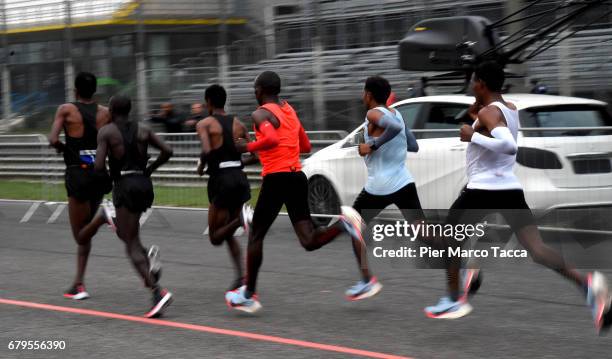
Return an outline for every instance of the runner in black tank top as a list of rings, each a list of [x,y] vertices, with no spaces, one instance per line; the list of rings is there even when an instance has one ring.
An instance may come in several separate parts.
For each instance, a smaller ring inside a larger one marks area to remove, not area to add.
[[[206,157],[207,168],[206,172],[209,176],[208,187],[208,191],[209,201],[219,208],[239,208],[244,203],[250,199],[250,190],[246,176],[242,169],[244,167],[241,161],[241,154],[236,151],[233,141],[234,136],[233,133],[234,116],[215,114],[210,116],[220,124],[222,132],[221,138],[222,142],[220,147],[211,150]]]
[[[96,89],[96,79],[94,75],[89,73],[79,73],[75,80],[75,89],[76,102],[64,104],[59,107],[56,114],[49,138],[50,145],[56,149],[58,153],[63,152],[64,161],[66,165],[65,180],[65,186],[67,191],[69,216],[72,232],[78,246],[77,265],[77,272],[73,284],[64,294],[65,298],[80,299],[85,299],[89,297],[83,284],[89,253],[91,249],[91,236],[80,235],[80,233],[96,212],[104,194],[109,192],[111,188],[110,178],[103,174],[97,175],[92,168],[95,159],[96,141],[98,129],[110,121],[108,110],[104,107],[96,104],[92,99]],[[63,130],[65,134],[65,143],[60,141],[60,134]]]
[[[207,165],[206,173],[210,176],[207,187],[209,200],[208,224],[209,228],[208,232],[211,243],[217,247],[226,242],[236,271],[236,277],[230,286],[230,290],[240,287],[243,281],[243,273],[240,247],[233,234],[243,222],[249,220],[250,215],[247,207],[242,211],[243,206],[250,198],[250,187],[246,176],[242,169],[244,165],[241,159],[241,155],[234,146],[234,138],[248,138],[248,132],[243,124],[233,116],[225,114],[224,108],[226,97],[226,91],[220,85],[212,85],[206,90],[205,99],[210,116],[197,123],[196,129],[202,144],[202,152],[197,174],[203,175],[205,165]]]
[[[103,209],[84,230],[85,235],[91,235],[106,222],[116,227],[118,237],[124,241],[128,255],[137,271],[143,279],[145,286],[152,290],[153,305],[146,317],[158,317],[170,303],[172,294],[159,286],[158,282],[161,274],[161,266],[159,262],[159,247],[151,246],[148,252],[142,245],[139,237],[140,217],[152,204],[154,195],[150,174],[171,157],[173,151],[147,127],[128,120],[131,107],[130,99],[123,96],[115,96],[110,100],[111,123],[100,129],[98,136],[97,156],[94,167],[97,173],[106,173],[105,161],[108,156],[111,176],[114,182],[113,199],[116,209],[116,218],[112,218],[114,210],[108,202],[103,203]],[[150,144],[160,150],[160,156],[148,167],[147,149]]]
[[[148,162],[147,148],[148,143],[145,142],[141,143],[138,142],[139,127],[137,122],[127,122],[122,124],[114,123],[120,133],[123,143],[123,157],[117,158],[111,153],[109,153],[109,163],[110,173],[114,183],[113,198],[113,202],[116,208],[125,207],[131,212],[136,213],[144,213],[153,203],[154,195],[152,183],[149,177],[145,175]]]

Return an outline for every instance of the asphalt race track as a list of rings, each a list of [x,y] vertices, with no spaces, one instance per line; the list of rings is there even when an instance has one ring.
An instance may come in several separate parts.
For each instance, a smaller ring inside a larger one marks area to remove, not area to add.
[[[226,248],[214,248],[202,234],[205,228],[205,212],[155,209],[141,227],[144,245],[157,244],[161,247],[164,267],[162,284],[175,294],[175,300],[161,321],[139,319],[149,308],[149,296],[125,255],[122,243],[105,227],[95,237],[85,284],[92,298],[80,302],[64,299],[61,294],[71,283],[75,268],[75,246],[68,227],[66,210],[58,210],[56,205],[39,204],[33,211],[31,202],[0,202],[0,358],[346,358],[360,355],[364,357],[459,358],[609,358],[612,351],[612,334],[601,338],[595,334],[590,315],[579,292],[555,273],[530,263],[490,269],[478,295],[471,300],[475,310],[467,317],[452,321],[427,319],[422,307],[435,303],[443,293],[444,276],[441,270],[416,270],[397,262],[372,261],[374,272],[385,286],[378,297],[353,304],[344,299],[344,291],[357,280],[357,270],[347,236],[320,250],[309,254],[301,248],[286,216],[278,217],[266,240],[264,261],[258,291],[264,309],[254,317],[229,311],[222,297],[233,276]],[[10,340],[66,340],[66,350],[8,350]],[[610,252],[612,244],[603,243],[600,250]],[[612,271],[605,269],[605,274],[612,278]]]

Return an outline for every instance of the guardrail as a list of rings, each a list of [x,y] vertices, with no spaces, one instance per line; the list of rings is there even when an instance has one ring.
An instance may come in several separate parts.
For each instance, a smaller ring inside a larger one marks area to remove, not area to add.
[[[0,178],[30,180],[28,181],[58,182],[62,181],[65,167],[62,156],[49,147],[47,139],[44,135],[0,135]],[[171,186],[184,186],[205,185],[208,176],[199,177],[195,172],[196,164],[200,154],[200,142],[195,133],[161,133],[159,134],[174,150],[174,155],[167,164],[158,169],[152,177],[155,183]],[[348,134],[344,131],[307,131],[313,146],[313,153],[343,138]],[[244,168],[252,186],[258,187],[261,179],[260,174],[261,168],[258,164]],[[153,160],[158,153],[152,147],[149,151]]]
[[[9,178],[42,181],[59,181],[63,178],[64,166],[62,157],[48,146],[47,138],[43,135],[0,135],[0,178]],[[207,177],[199,177],[195,172],[195,167],[200,151],[200,142],[195,133],[159,133],[174,150],[175,154],[167,164],[159,169],[153,176],[154,181],[161,184],[174,186],[199,185],[204,184]],[[346,137],[347,131],[307,131],[313,145],[313,153]],[[574,134],[589,131],[603,131],[612,133],[612,127],[598,127],[589,126],[581,127],[520,128],[526,137],[535,135],[561,131],[570,132]],[[421,139],[434,137],[438,134],[444,134],[440,137],[449,137],[457,133],[457,129],[416,129],[412,131]],[[253,185],[257,186],[261,180],[259,174],[261,169],[259,165],[248,166],[245,170],[249,179]],[[158,152],[152,148],[150,152],[153,158]]]
[[[568,202],[562,196],[583,187],[612,186],[612,151],[608,145],[608,139],[598,135],[612,135],[612,127],[578,127],[522,128],[518,146],[524,146],[517,159],[522,166],[517,166],[516,171],[533,198],[549,198],[557,196],[562,203]],[[46,200],[61,198],[65,195],[62,186],[54,185],[63,182],[64,165],[62,157],[49,147],[45,135],[0,135],[0,178],[40,182],[39,193],[29,193],[34,197]],[[445,151],[440,145],[452,137],[458,137],[458,129],[417,129],[413,131],[421,144],[422,151],[413,158],[413,174],[421,176],[417,178],[422,202],[433,208],[446,208],[451,204],[443,199],[455,196],[455,182],[445,182],[465,172],[465,155],[457,144]],[[173,147],[175,154],[168,163],[160,168],[153,176],[154,184],[167,187],[162,192],[173,201],[187,203],[204,193],[207,177],[199,177],[194,171],[200,152],[200,142],[194,133],[171,134],[161,133],[162,137]],[[361,188],[365,180],[361,168],[362,162],[355,155],[339,160],[331,160],[322,164],[329,172],[338,174],[342,184],[348,192]],[[307,132],[313,144],[313,152],[348,137],[345,131],[311,131]],[[260,184],[260,165],[245,168],[252,187],[257,188]],[[552,157],[550,152],[536,150],[555,147],[562,142],[564,149]],[[591,196],[580,201],[598,203],[603,199]],[[565,190],[558,192],[548,192],[548,184]],[[534,168],[547,169],[548,174],[531,172]],[[430,176],[435,181],[418,181],[424,176]],[[152,148],[151,154],[154,159],[157,153]],[[430,183],[447,183],[440,187]],[[323,217],[327,212],[318,210]],[[355,136],[354,141],[363,140]],[[590,139],[587,134],[596,135]],[[445,141],[435,141],[445,137]]]

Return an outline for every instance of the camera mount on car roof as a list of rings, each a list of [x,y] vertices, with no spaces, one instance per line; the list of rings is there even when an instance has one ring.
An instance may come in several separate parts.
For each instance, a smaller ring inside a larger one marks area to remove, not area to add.
[[[612,10],[604,12],[585,24],[578,24],[579,20],[589,11],[606,4],[612,4],[611,0],[600,0],[564,1],[550,9],[537,12],[529,12],[533,7],[544,0],[535,0],[520,9],[494,22],[480,16],[459,16],[427,19],[416,23],[399,43],[400,69],[410,71],[425,71],[448,72],[457,78],[464,77],[468,81],[475,66],[484,61],[491,60],[497,61],[503,65],[524,63],[611,14]],[[522,23],[522,28],[503,37],[499,37],[499,28],[514,23]]]

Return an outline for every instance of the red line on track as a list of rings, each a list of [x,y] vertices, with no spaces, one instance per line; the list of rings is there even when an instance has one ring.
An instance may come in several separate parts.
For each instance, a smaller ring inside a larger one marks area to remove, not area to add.
[[[412,358],[339,346],[306,341],[280,337],[219,328],[165,320],[153,319],[116,313],[46,304],[25,301],[6,299],[0,298],[0,304],[39,309],[43,310],[69,313],[135,322],[152,325],[177,328],[194,331],[244,338],[287,345],[340,353],[355,355],[373,358],[388,359],[412,359]]]

